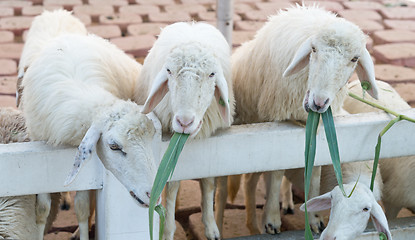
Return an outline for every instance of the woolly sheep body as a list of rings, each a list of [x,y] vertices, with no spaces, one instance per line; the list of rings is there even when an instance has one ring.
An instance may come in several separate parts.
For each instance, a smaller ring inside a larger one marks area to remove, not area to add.
[[[71,14],[71,12],[60,9],[62,10],[45,11],[40,15],[34,18],[27,35],[25,44],[19,61],[18,71],[17,94],[16,98],[18,107],[20,103],[21,95],[23,90],[20,85],[25,72],[32,62],[38,57],[42,50],[48,43],[51,40],[63,34],[68,33],[78,34],[83,35],[87,35],[87,30],[82,22]]]
[[[141,111],[141,107],[130,101],[134,91],[133,86],[142,66],[106,40],[93,35],[85,36],[73,34],[67,34],[58,37],[48,43],[36,60],[32,63],[25,74],[23,81],[24,93],[22,99],[23,108],[27,121],[28,132],[33,140],[43,140],[52,145],[65,145],[79,146],[75,159],[74,167],[65,184],[70,184],[75,178],[84,162],[90,159],[93,150],[96,146],[97,154],[104,165],[127,189],[136,201],[143,206],[149,206],[149,195],[156,171],[156,167],[152,155],[150,145],[155,132],[153,124]],[[83,211],[76,211],[81,230],[80,234],[82,240],[87,239],[88,235],[89,195],[87,191],[77,192],[77,198],[85,202],[78,207]],[[46,209],[42,220],[46,217],[49,199],[47,195],[38,195],[38,202],[45,205],[38,210]],[[75,209],[77,204],[75,198]]]
[[[46,46],[49,41],[56,37],[66,33],[74,33],[83,35],[87,35],[87,30],[82,22],[71,14],[71,12],[64,10],[57,10],[53,11],[45,11],[39,16],[35,17],[27,34],[26,40],[19,63],[19,69],[18,75],[23,76],[24,72],[37,57],[40,53],[42,49]]]
[[[36,223],[36,215],[35,211],[36,199],[36,195],[23,195],[25,196],[5,197],[0,197],[0,238],[29,240],[38,235],[38,229]],[[25,120],[21,111],[11,108],[0,108],[0,143],[4,144],[16,142],[26,142],[30,140],[26,131]],[[53,205],[46,229],[50,227],[57,214],[58,209],[56,204],[59,202],[59,196],[55,194],[53,198]]]
[[[87,130],[96,116],[102,114],[99,107],[109,106],[116,103],[120,99],[132,99],[133,93],[134,78],[138,77],[141,66],[127,56],[120,50],[105,40],[92,35],[88,36],[89,40],[81,42],[85,45],[85,50],[78,52],[71,51],[67,46],[73,47],[71,41],[80,41],[75,35],[64,35],[56,40],[57,45],[48,47],[49,51],[40,56],[38,61],[32,64],[38,64],[33,68],[41,68],[38,63],[49,63],[52,73],[48,77],[43,71],[33,72],[29,79],[42,79],[42,81],[23,81],[23,88],[29,87],[30,89],[24,93],[29,95],[23,98],[23,105],[26,116],[29,133],[33,140],[47,140],[49,144],[58,145],[62,144],[79,145]],[[66,57],[56,54],[53,48],[63,52]],[[69,62],[67,58],[76,59],[76,62]],[[110,64],[116,63],[117,59],[124,64]],[[91,101],[91,99],[100,99],[100,101]],[[60,70],[54,70],[59,66]],[[96,60],[105,59],[101,62]],[[107,52],[112,53],[110,57]]]
[[[386,216],[390,219],[396,218],[398,213],[401,208],[406,207],[412,210],[415,210],[415,192],[411,190],[414,183],[412,173],[415,168],[415,156],[408,156],[403,157],[384,159],[380,159],[380,170],[382,175],[383,185],[383,190],[382,201],[385,208]],[[379,100],[374,99],[366,95],[366,98],[371,101],[398,112],[404,110],[412,109],[411,107],[399,94],[394,88],[385,82],[378,81],[378,87],[380,85]],[[368,105],[355,100],[351,98],[346,98],[344,105],[345,109],[353,114],[369,112],[380,112],[381,110],[371,107]],[[355,81],[349,84],[349,90],[360,97],[362,94],[362,90],[357,81]]]
[[[236,105],[235,123],[247,123],[288,120],[295,120],[306,121],[308,111],[324,112],[330,105],[334,115],[342,113],[342,103],[346,95],[345,84],[356,68],[360,81],[370,83],[372,87],[370,93],[376,96],[377,89],[374,83],[374,77],[373,64],[365,47],[366,38],[362,31],[354,24],[338,17],[334,14],[323,10],[317,7],[310,7],[296,6],[280,12],[274,16],[270,17],[268,22],[258,31],[254,39],[242,45],[232,56],[232,73]],[[263,225],[267,233],[279,233],[281,223],[279,215],[279,209],[273,209],[273,215],[264,210]],[[255,202],[247,198],[252,198],[253,194],[249,193],[259,178],[254,176],[247,176],[245,196],[251,204],[248,208],[255,208]],[[273,172],[267,179],[276,178],[275,188],[270,186],[270,191],[278,191],[266,195],[276,196],[273,205],[277,206],[279,188],[282,178],[282,173]],[[260,233],[256,226],[255,210],[248,210],[247,224],[252,233]],[[319,220],[314,218],[314,214],[310,214],[310,222],[314,231],[321,231]],[[312,182],[317,184],[319,176],[319,169],[314,169],[312,178]],[[317,186],[311,183],[310,196],[318,193]]]
[[[234,102],[231,79],[230,56],[230,47],[222,35],[216,28],[205,23],[188,23],[180,22],[165,27],[144,61],[142,72],[136,86],[137,93],[147,92],[147,96],[136,95],[135,100],[138,104],[144,104],[144,112],[153,110],[160,120],[164,133],[169,133],[173,131],[188,133],[195,138],[204,138],[208,137],[220,128],[228,127],[233,120]],[[214,178],[201,179],[202,203],[202,220],[205,226],[205,234],[208,239],[219,239],[220,235],[213,213]],[[179,186],[179,182],[171,182],[166,185],[166,224],[164,234],[164,239],[173,239],[175,230],[174,214],[176,197]]]

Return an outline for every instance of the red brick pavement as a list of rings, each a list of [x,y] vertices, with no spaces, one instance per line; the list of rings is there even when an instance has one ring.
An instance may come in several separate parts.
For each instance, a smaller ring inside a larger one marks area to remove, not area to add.
[[[89,31],[108,39],[135,58],[142,61],[151,47],[160,31],[160,28],[177,21],[203,20],[215,25],[216,0],[64,0],[0,0],[0,106],[14,106],[15,102],[14,98],[16,75],[16,69],[25,39],[25,33],[29,27],[33,17],[39,14],[45,9],[63,8],[70,10],[86,24]],[[415,104],[415,3],[407,0],[396,1],[380,0],[358,0],[354,1],[342,0],[325,1],[305,1],[309,4],[317,3],[352,21],[362,28],[370,37],[368,41],[368,48],[372,55],[375,62],[376,77],[392,84],[413,107]],[[264,23],[269,15],[300,1],[294,0],[234,0],[234,25],[233,46],[237,46],[254,37],[255,33]]]

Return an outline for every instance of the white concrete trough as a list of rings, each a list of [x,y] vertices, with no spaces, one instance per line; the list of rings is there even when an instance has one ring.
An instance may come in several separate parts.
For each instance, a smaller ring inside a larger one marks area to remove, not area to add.
[[[138,206],[125,189],[109,172],[105,170],[96,155],[85,166],[81,171],[75,182],[67,187],[63,186],[64,180],[71,169],[75,152],[75,148],[63,147],[50,147],[41,142],[31,142],[14,144],[0,145],[0,196],[6,196],[92,189],[97,189],[97,231],[96,235],[98,240],[149,239],[148,224],[148,210]],[[220,131],[209,139],[188,142],[184,148],[177,165],[172,180],[180,180],[238,174],[252,172],[304,167],[304,153],[305,129],[288,123],[262,123],[247,125],[233,126],[229,129]],[[393,117],[383,113],[369,113],[335,118],[341,161],[347,162],[373,159],[378,134]],[[415,155],[415,124],[401,120],[383,137],[382,144],[381,157],[394,157],[410,155]],[[322,165],[331,163],[324,130],[320,129],[317,139],[317,146],[316,165]],[[168,145],[168,141],[162,141],[159,130],[153,148],[155,158],[160,159]],[[415,119],[415,108],[402,113]],[[156,238],[158,230],[156,226],[154,234]]]

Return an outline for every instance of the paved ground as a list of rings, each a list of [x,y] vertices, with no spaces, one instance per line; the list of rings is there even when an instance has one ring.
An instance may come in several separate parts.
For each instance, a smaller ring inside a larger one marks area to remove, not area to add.
[[[216,0],[47,0],[0,0],[0,106],[15,106],[16,69],[24,42],[26,33],[34,16],[46,9],[64,8],[70,10],[86,24],[89,31],[108,39],[141,62],[155,40],[160,28],[167,24],[179,21],[200,20],[215,24],[215,18]],[[318,1],[319,4],[360,26],[369,35],[367,46],[375,62],[376,78],[391,83],[411,105],[415,107],[415,0],[364,0],[360,1],[334,0],[332,1]],[[237,47],[243,42],[252,38],[257,30],[261,27],[266,20],[268,15],[299,1],[277,0],[234,0],[234,23],[233,46]],[[224,238],[232,237],[249,234],[244,225],[244,210],[227,210],[224,229]],[[193,181],[186,181],[183,188],[180,208],[199,206],[200,198],[198,184]],[[296,215],[283,218],[283,225],[285,229],[297,229],[303,226],[303,217],[300,212],[296,210]],[[62,227],[76,224],[73,211],[61,212],[55,226]],[[193,214],[190,218],[199,237],[203,237],[203,227],[200,223],[200,213]],[[70,234],[61,232],[57,234],[53,233],[48,235],[46,239],[67,239]],[[257,195],[260,204],[263,200],[264,187],[259,187]],[[176,239],[185,239],[185,234],[179,226]],[[243,205],[243,199],[240,192],[235,203]],[[305,1],[310,3],[315,1]]]

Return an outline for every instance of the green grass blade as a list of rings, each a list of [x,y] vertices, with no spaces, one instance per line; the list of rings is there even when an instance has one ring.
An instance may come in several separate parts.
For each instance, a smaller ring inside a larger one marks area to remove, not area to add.
[[[305,204],[305,236],[306,240],[312,240],[313,238],[310,226],[308,220],[308,215],[306,203],[308,199],[309,190],[311,179],[312,169],[314,165],[315,156],[316,148],[316,137],[318,125],[320,117],[320,114],[312,111],[310,111],[308,115],[306,126],[306,132],[305,155],[305,169],[304,174],[305,174],[304,178]]]
[[[329,107],[326,112],[322,113],[322,118],[329,148],[334,170],[335,171],[335,175],[337,179],[339,187],[342,191],[345,197],[346,195],[343,186],[340,158],[339,154],[338,145],[335,127],[332,114],[331,107]]]
[[[171,178],[176,165],[177,161],[186,141],[190,135],[186,134],[174,133],[171,139],[168,147],[160,163],[153,185],[150,197],[149,212],[149,221],[150,239],[153,240],[153,226],[154,212],[156,208],[156,204],[168,179]],[[162,231],[161,233],[158,239],[162,239]],[[161,215],[161,220],[164,221],[163,217]],[[164,228],[164,222],[163,225],[161,228]],[[157,208],[160,209],[161,207]]]
[[[160,217],[160,221],[159,236],[163,236],[164,229],[165,223],[165,215],[166,209],[160,204],[155,207],[155,211],[157,212]]]
[[[371,181],[370,188],[373,191],[376,173],[377,172],[377,168],[380,156],[381,144],[381,139],[384,134],[397,122],[401,121],[402,119],[402,115],[399,115],[399,116],[390,121],[386,127],[382,130],[378,137],[377,146],[376,144],[375,151],[375,156],[373,166]]]

